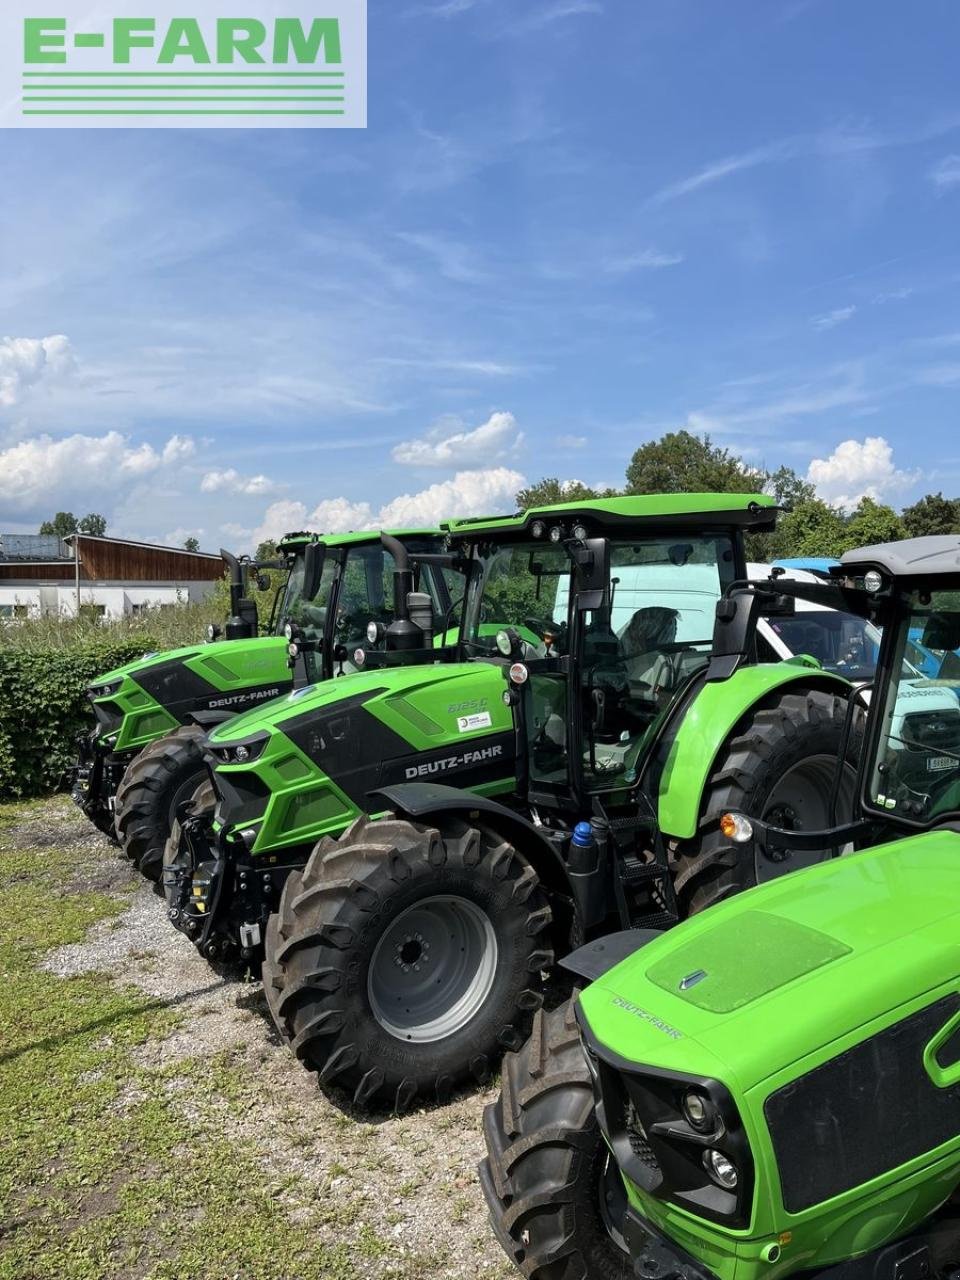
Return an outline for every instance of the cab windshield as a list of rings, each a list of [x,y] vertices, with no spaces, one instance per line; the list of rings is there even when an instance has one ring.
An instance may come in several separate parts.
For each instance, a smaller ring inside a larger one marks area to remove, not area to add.
[[[323,638],[327,606],[336,570],[336,558],[328,553],[324,560],[319,587],[312,599],[306,599],[303,594],[305,571],[305,559],[302,552],[295,557],[285,588],[282,603],[277,613],[279,631],[290,621],[301,629],[308,640],[319,640]]]
[[[603,607],[583,614],[582,654],[578,672],[586,786],[598,789],[633,781],[645,734],[691,676],[709,662],[717,600],[736,575],[733,542],[726,536],[702,535],[681,539],[654,537],[615,540],[610,543],[610,574]],[[569,654],[574,618],[571,605],[571,562],[563,546],[527,542],[492,544],[480,553],[481,573],[471,580],[464,644],[473,654],[494,654],[496,632],[510,627],[519,635],[526,661]],[[570,716],[567,704],[570,685],[562,675],[545,670],[531,676],[532,713],[527,723],[532,777],[540,783],[562,785],[567,775]]]
[[[855,615],[832,609],[804,609],[801,605],[792,617],[769,619],[770,628],[792,654],[804,654],[816,658],[825,670],[838,674],[853,682],[873,680],[879,651],[880,631],[874,625]]]
[[[898,674],[892,681],[883,701],[877,753],[871,775],[870,801],[878,807],[918,823],[960,809],[960,595],[954,592],[913,593],[909,614],[899,621],[892,667]],[[909,662],[919,643],[926,657],[925,675]]]

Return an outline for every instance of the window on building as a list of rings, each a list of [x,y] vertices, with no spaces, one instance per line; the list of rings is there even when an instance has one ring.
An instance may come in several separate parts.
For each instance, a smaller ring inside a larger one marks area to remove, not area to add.
[[[80,618],[87,621],[99,621],[106,615],[106,606],[102,604],[89,603],[80,605]]]

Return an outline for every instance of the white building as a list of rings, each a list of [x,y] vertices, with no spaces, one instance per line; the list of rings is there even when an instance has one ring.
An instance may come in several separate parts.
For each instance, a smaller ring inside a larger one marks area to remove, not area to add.
[[[38,535],[0,534],[0,619],[49,615],[74,616],[80,611],[95,616],[115,618],[137,613],[147,607],[169,607],[206,598],[224,573],[221,556],[109,537],[79,534],[62,539]]]

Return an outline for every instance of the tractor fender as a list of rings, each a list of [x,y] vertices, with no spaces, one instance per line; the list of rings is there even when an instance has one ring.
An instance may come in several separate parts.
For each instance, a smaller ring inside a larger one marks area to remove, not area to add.
[[[652,929],[629,929],[596,939],[578,948],[561,959],[560,967],[589,982],[595,981],[602,977],[611,969],[634,954],[644,946],[662,936],[664,930]]]
[[[826,671],[805,667],[791,661],[781,663],[744,666],[725,680],[705,683],[681,716],[669,740],[662,743],[667,755],[658,781],[657,802],[658,822],[661,832],[669,838],[688,839],[695,835],[706,786],[721,748],[736,725],[753,707],[774,692],[791,685],[799,689],[819,689],[847,699],[853,687],[841,677]]]
[[[475,814],[482,816],[485,825],[519,848],[531,863],[547,892],[570,897],[573,891],[566,865],[557,849],[546,839],[532,822],[495,800],[445,785],[422,782],[411,782],[388,786],[370,793],[385,800],[390,809],[405,817],[417,820],[444,814]]]

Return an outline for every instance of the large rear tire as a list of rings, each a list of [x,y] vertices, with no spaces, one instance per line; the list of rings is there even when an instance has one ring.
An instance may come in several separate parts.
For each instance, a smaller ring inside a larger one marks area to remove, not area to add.
[[[579,1041],[572,1001],[549,1012],[538,1011],[531,1036],[521,1050],[504,1058],[500,1099],[485,1109],[482,1125],[488,1154],[480,1166],[480,1178],[496,1236],[515,1264],[532,1280],[620,1280],[634,1273],[621,1234],[626,1195],[597,1123],[592,1086]]]
[[[305,1066],[318,1072],[321,1082],[349,1090],[357,1106],[385,1105],[403,1111],[418,1097],[443,1098],[462,1079],[488,1080],[504,1050],[520,1048],[531,1015],[541,1004],[541,972],[554,964],[547,934],[553,918],[533,868],[518,850],[493,833],[451,818],[441,829],[403,820],[359,818],[338,840],[327,838],[318,843],[302,873],[292,872],[285,883],[279,910],[268,920],[263,977],[265,995],[279,1032]]]
[[[780,692],[749,712],[720,751],[705,790],[697,837],[678,846],[674,884],[681,916],[692,915],[742,890],[831,857],[831,849],[789,854],[780,860],[756,853],[752,844],[735,844],[724,837],[718,823],[725,812],[734,811],[791,829],[818,830],[834,825],[828,805],[838,765],[847,701],[820,689]],[[857,725],[850,738],[836,821],[848,821],[853,814],[856,759],[860,748],[861,730]]]
[[[174,822],[179,805],[192,797],[207,775],[201,748],[206,734],[198,726],[186,725],[149,744],[129,766],[117,791],[115,817],[118,838],[125,854],[145,877],[155,883],[160,881],[163,866],[164,848]]]

